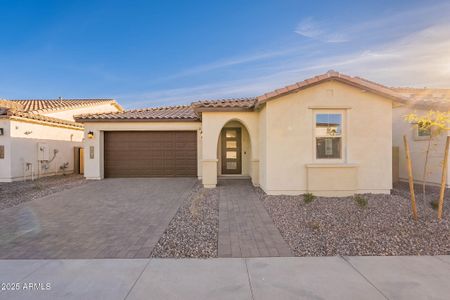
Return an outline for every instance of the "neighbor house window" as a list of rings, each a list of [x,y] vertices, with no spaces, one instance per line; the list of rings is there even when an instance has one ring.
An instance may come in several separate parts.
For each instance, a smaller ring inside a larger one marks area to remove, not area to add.
[[[343,114],[340,112],[333,112],[327,113],[317,112],[315,115],[315,137],[316,159],[337,159],[339,160],[343,158]]]
[[[426,126],[424,126],[420,123],[418,123],[417,126],[417,136],[420,137],[430,137],[431,135],[431,128]]]

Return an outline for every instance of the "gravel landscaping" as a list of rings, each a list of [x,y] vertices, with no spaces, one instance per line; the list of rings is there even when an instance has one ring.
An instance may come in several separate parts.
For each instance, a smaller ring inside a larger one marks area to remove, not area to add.
[[[45,177],[37,180],[20,181],[8,183],[0,183],[0,210],[17,205],[21,203],[40,198],[45,196],[81,185],[87,182],[82,175],[68,175],[62,176]]]
[[[428,205],[424,208],[421,204],[418,208],[420,219],[416,223],[411,216],[410,203],[408,198],[409,194],[403,184],[393,190],[393,195],[383,195],[369,194],[361,195],[357,204],[358,198],[350,197],[330,198],[318,197],[309,203],[305,203],[304,196],[270,196],[258,189],[263,203],[283,237],[290,246],[296,256],[373,255],[450,255],[450,203],[447,199],[442,222],[437,222],[437,212]]]
[[[168,258],[204,258],[217,257],[219,216],[219,197],[217,189],[204,189],[199,182],[194,188],[191,194],[188,198],[181,206],[173,219],[153,250],[151,257]]]

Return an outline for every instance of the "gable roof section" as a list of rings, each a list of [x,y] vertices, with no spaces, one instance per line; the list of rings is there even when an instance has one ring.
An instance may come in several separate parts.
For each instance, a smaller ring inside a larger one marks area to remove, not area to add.
[[[256,97],[246,98],[237,98],[213,100],[207,100],[192,102],[191,105],[179,106],[160,107],[109,113],[91,114],[75,116],[76,122],[107,121],[197,121],[201,119],[202,112],[215,111],[253,111],[268,101],[329,81],[337,81],[381,96],[402,104],[409,104],[413,103],[430,105],[432,103],[447,103],[450,109],[450,89],[429,89],[425,89],[402,88],[391,88],[360,77],[354,77],[331,70],[324,74],[316,76]]]
[[[397,102],[404,103],[408,102],[408,99],[401,94],[385,86],[359,77],[353,77],[331,70],[324,74],[316,76],[294,84],[269,92],[257,97],[258,100],[256,106],[257,107],[268,101],[293,93],[327,81],[338,81],[379,95],[390,99]]]
[[[199,119],[192,106],[184,105],[179,106],[174,106],[151,108],[146,109],[130,110],[119,112],[92,114],[87,114],[75,116],[75,120],[78,122],[93,121],[160,121],[198,121]]]
[[[124,109],[113,99],[106,99],[101,98],[97,99],[26,99],[11,99],[7,101],[14,102],[22,106],[22,111],[27,112],[38,113],[42,113],[51,111],[55,111],[68,110],[85,107],[92,106],[100,105],[109,103],[115,106],[120,110]]]

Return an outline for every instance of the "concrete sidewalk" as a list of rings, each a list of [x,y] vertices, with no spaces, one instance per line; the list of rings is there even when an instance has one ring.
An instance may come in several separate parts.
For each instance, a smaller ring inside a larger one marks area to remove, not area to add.
[[[450,292],[450,255],[436,257],[342,257],[258,258],[242,259],[238,258],[200,259],[119,259],[79,260],[0,260],[0,299],[187,299],[409,299],[448,299]],[[25,283],[34,283],[36,289],[40,283],[44,290],[22,290]],[[20,290],[10,291],[1,290],[9,283],[19,283]]]

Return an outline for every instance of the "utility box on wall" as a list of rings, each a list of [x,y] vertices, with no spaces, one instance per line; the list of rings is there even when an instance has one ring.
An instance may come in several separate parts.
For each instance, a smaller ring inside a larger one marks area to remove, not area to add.
[[[50,158],[50,152],[49,145],[45,143],[38,143],[38,160],[41,161],[48,161]]]

